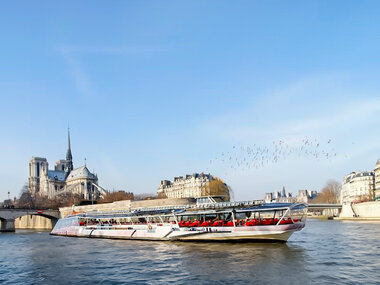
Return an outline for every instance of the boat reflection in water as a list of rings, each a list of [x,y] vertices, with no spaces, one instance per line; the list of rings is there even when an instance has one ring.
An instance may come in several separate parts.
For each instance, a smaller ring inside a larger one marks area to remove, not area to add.
[[[83,213],[69,216],[59,220],[51,232],[52,235],[120,239],[153,240],[180,241],[277,241],[286,242],[293,233],[300,230],[305,226],[307,205],[303,204],[273,203],[253,203],[257,205],[241,206],[245,203],[217,203],[184,209],[172,209],[158,210],[150,209],[140,210],[129,213],[116,212],[106,213]]]

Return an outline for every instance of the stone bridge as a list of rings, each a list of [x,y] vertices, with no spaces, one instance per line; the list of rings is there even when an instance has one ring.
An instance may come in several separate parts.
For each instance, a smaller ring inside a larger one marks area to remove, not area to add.
[[[60,214],[58,210],[44,210],[22,209],[0,209],[0,219],[1,225],[0,232],[14,232],[15,230],[15,219],[27,215],[36,215],[44,217],[49,219],[52,220],[53,224],[60,218]]]
[[[322,212],[322,215],[330,217],[335,217],[339,216],[342,210],[342,204],[308,204],[308,209],[311,210],[316,210]]]
[[[311,209],[340,209],[342,208],[342,204],[308,204],[308,208]]]

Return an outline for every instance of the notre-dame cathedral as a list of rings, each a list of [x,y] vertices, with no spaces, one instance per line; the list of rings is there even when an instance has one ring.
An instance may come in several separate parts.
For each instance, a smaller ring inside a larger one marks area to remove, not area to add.
[[[86,164],[78,168],[74,168],[73,164],[70,140],[70,131],[68,131],[68,148],[66,154],[66,159],[57,160],[53,170],[49,170],[47,159],[40,157],[32,157],[29,164],[29,176],[28,183],[29,191],[32,196],[47,196],[48,198],[52,198],[58,195],[68,193],[79,194],[82,199],[97,200],[101,197],[105,190],[98,185],[98,179],[97,175],[90,172],[87,167]]]

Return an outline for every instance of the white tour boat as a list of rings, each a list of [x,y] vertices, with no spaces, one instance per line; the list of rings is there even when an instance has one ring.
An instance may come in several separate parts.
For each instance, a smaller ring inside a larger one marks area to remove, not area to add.
[[[150,209],[136,211],[129,213],[114,212],[110,213],[82,213],[69,216],[59,220],[51,232],[52,235],[95,238],[151,240],[184,241],[279,241],[286,242],[295,231],[300,231],[305,225],[307,208],[305,204],[265,203],[251,207],[229,207],[230,203],[218,203],[225,205],[221,207],[212,206],[183,209],[150,210]]]

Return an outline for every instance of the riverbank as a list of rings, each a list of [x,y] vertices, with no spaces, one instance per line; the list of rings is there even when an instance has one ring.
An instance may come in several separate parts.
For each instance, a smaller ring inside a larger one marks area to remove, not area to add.
[[[348,221],[380,221],[380,217],[334,217],[333,219],[335,220]]]
[[[322,216],[308,216],[307,218],[308,220],[312,219],[321,220],[331,220],[331,217],[329,216],[324,216],[320,215]]]
[[[356,219],[356,217],[360,219],[362,218],[367,219],[380,219],[380,201],[369,201],[371,202],[367,202],[348,204],[343,204],[341,213],[340,218],[347,219],[345,218],[352,219]]]

